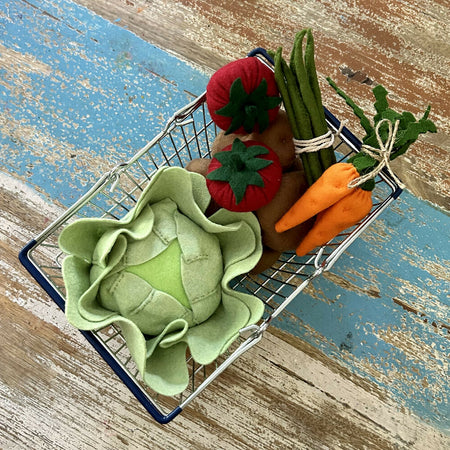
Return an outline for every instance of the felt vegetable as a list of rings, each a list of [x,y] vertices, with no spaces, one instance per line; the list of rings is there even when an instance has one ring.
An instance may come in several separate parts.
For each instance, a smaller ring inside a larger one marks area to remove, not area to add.
[[[233,143],[222,151],[215,154],[211,161],[206,179],[208,189],[213,199],[221,206],[232,211],[253,211],[268,203],[274,196],[280,186],[282,170],[278,157],[272,149],[256,141],[242,141],[236,138]]]
[[[235,139],[238,138],[243,141],[247,140],[249,135],[239,135],[235,133],[225,134],[225,130],[220,130],[216,136],[211,146],[211,157],[213,157],[217,152],[221,151],[225,148],[232,144]]]
[[[262,249],[259,224],[253,213],[235,213],[221,209],[208,219],[204,213],[210,198],[204,177],[177,167],[164,167],[156,172],[132,209],[120,220],[101,218],[83,218],[73,222],[63,229],[59,238],[59,245],[66,255],[62,263],[62,272],[67,294],[65,313],[69,322],[81,330],[95,330],[114,324],[122,330],[126,344],[144,382],[159,394],[175,395],[184,391],[190,380],[186,357],[187,351],[196,364],[203,365],[212,363],[239,335],[239,330],[259,321],[264,311],[264,303],[255,296],[233,290],[229,283],[236,275],[248,273],[260,260]]]
[[[277,261],[280,256],[282,252],[271,249],[267,247],[263,247],[263,252],[261,258],[255,266],[250,272],[252,274],[258,274],[265,271],[273,265]]]
[[[281,46],[274,54],[274,65],[275,77],[292,129],[295,138],[299,147],[314,147],[312,151],[300,153],[309,186],[319,178],[323,171],[336,162],[330,133],[327,128],[314,59],[314,42],[312,33],[310,29],[305,29],[296,34],[289,64],[283,59]],[[305,51],[303,54],[303,42],[306,35],[307,37]]]
[[[260,208],[255,213],[261,226],[263,244],[267,247],[279,251],[283,251],[294,250],[312,227],[315,219],[306,220],[290,229],[280,233],[275,230],[275,224],[306,190],[308,186],[302,171],[294,171],[284,173],[282,178],[280,187],[271,202]]]
[[[284,170],[292,166],[296,158],[295,155],[295,147],[294,147],[292,130],[286,112],[280,109],[276,118],[263,133],[254,132],[249,135],[249,139],[255,140],[264,144],[271,148],[278,156],[283,169]]]
[[[210,158],[195,158],[191,160],[186,164],[185,169],[191,172],[193,172],[198,173],[206,177],[211,160]]]
[[[278,221],[275,226],[276,232],[281,233],[294,227],[312,218],[350,193],[353,189],[348,187],[348,183],[356,178],[360,175],[352,163],[336,163],[328,168],[316,182],[306,190],[306,191]]]
[[[238,135],[234,133],[226,134],[223,130],[219,132],[212,144],[211,155],[214,156],[217,152],[222,150],[233,142],[236,137],[243,141],[250,140],[255,140],[266,145],[276,153],[284,170],[290,169],[295,161],[296,161],[292,130],[285,111],[280,109],[275,119],[263,133],[255,132],[245,135]]]
[[[342,231],[356,224],[366,216],[370,212],[372,205],[371,191],[367,191],[360,188],[355,188],[347,195],[331,206],[319,213],[313,226],[297,248],[296,252],[298,256],[304,256],[316,247],[324,245]]]
[[[383,142],[387,141],[392,126],[398,122],[395,134],[393,137],[392,148],[388,157],[390,161],[405,153],[409,146],[417,140],[420,134],[430,132],[435,133],[437,130],[435,125],[428,117],[432,106],[428,106],[421,118],[418,121],[413,114],[409,112],[400,113],[390,108],[387,99],[388,91],[380,84],[376,85],[372,91],[375,98],[374,106],[377,113],[373,118],[373,126],[370,120],[366,116],[361,108],[356,105],[354,101],[337,86],[335,82],[328,77],[327,79],[330,85],[346,102],[352,109],[356,116],[360,119],[360,123],[366,133],[362,140],[364,148],[369,149],[369,151],[362,152],[357,154],[348,160],[355,165],[361,175],[369,173],[378,165],[377,155],[370,152],[370,149],[379,149]],[[374,186],[373,179],[369,179],[366,185],[361,186],[366,189],[372,190]]]
[[[207,84],[206,93],[206,102],[211,118],[219,128],[226,130],[226,134],[232,133],[243,134],[255,131],[263,132],[276,117],[280,106],[281,100],[273,71],[256,57],[247,57],[228,63],[214,73]]]
[[[401,182],[390,169],[389,161],[404,153],[409,146],[418,138],[419,134],[427,132],[437,132],[434,123],[428,119],[430,106],[419,121],[410,112],[398,113],[388,107],[387,92],[381,85],[377,85],[373,91],[376,99],[375,106],[377,113],[374,117],[374,127],[361,109],[329,79],[330,83],[352,108],[366,131],[361,152],[350,158],[347,163],[337,163],[326,170],[323,174],[276,224],[276,230],[281,232],[293,227],[317,214],[317,219],[313,227],[296,251],[301,256],[316,246],[323,245],[346,228],[356,224],[369,212],[372,206],[371,193],[375,185],[374,179],[385,167],[400,186]]]

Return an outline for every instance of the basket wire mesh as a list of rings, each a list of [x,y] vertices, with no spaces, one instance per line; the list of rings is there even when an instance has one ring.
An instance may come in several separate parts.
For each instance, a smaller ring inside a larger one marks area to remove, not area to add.
[[[315,278],[325,271],[329,270],[347,248],[382,212],[402,191],[387,173],[382,172],[377,178],[372,211],[359,224],[347,230],[313,253],[301,258],[293,252],[284,252],[271,268],[258,275],[247,274],[234,279],[232,288],[258,296],[265,304],[265,312],[259,324],[245,328],[228,350],[213,363],[207,366],[199,365],[187,354],[190,379],[189,387],[180,395],[171,397],[159,396],[144,384],[132,359],[120,330],[115,324],[93,332],[81,331],[152,416],[160,423],[167,423],[183,410],[188,404],[242,354],[258,343],[274,318],[281,314],[286,307]],[[185,166],[191,159],[210,156],[210,149],[218,130],[210,118],[206,106],[205,93],[175,113],[162,131],[128,161],[117,166],[101,177],[89,191],[21,251],[19,258],[30,273],[64,311],[66,293],[61,271],[64,255],[58,247],[58,237],[62,229],[74,220],[84,217],[99,217],[119,220],[135,205],[141,193],[159,168],[165,166]],[[361,143],[345,126],[335,141],[335,150],[341,162],[360,149]],[[336,133],[341,123],[326,109],[327,126]]]

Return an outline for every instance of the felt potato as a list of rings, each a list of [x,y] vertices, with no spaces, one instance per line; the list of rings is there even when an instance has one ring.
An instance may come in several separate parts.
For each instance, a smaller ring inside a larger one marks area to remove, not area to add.
[[[232,144],[235,139],[238,138],[243,141],[248,140],[248,135],[240,135],[233,133],[229,134],[225,134],[225,130],[221,130],[217,135],[214,140],[211,146],[211,157],[213,157],[217,152],[221,151],[227,147]]]
[[[191,172],[199,173],[200,174],[206,177],[211,159],[207,158],[195,158],[190,161],[186,164],[185,169]]]
[[[263,247],[263,251],[262,255],[260,259],[256,265],[250,272],[252,274],[258,274],[265,271],[269,268],[277,261],[280,256],[282,252],[271,249],[267,247]]]
[[[236,138],[233,143],[222,151],[215,154],[211,161],[206,179],[208,189],[213,199],[222,207],[232,211],[244,212],[254,211],[270,202],[276,193],[281,183],[282,169],[278,157],[272,149],[256,141],[242,141]]]
[[[295,149],[293,139],[293,135],[290,123],[285,111],[280,109],[276,118],[263,133],[254,132],[249,135],[249,139],[256,140],[265,144],[274,150],[277,154],[280,160],[280,162],[284,170],[291,166],[296,158],[295,153]]]
[[[263,133],[254,132],[247,135],[239,135],[235,133],[227,134],[223,130],[218,133],[211,147],[211,156],[213,156],[227,146],[233,142],[236,137],[243,141],[250,140],[255,140],[264,143],[273,150],[278,155],[283,171],[290,170],[297,161],[301,167],[301,160],[295,156],[295,150],[292,131],[286,112],[280,109],[275,119]]]
[[[198,173],[206,177],[209,167],[211,160],[210,158],[195,158],[188,163],[185,167],[187,171]],[[205,217],[209,217],[216,212],[221,208],[213,198],[211,198],[210,202],[205,212]]]
[[[219,128],[226,130],[226,134],[234,133],[241,134],[246,134],[256,131],[263,132],[276,117],[280,106],[281,100],[273,71],[256,57],[248,57],[230,62],[215,72],[208,83],[206,90],[206,101],[211,118]]]
[[[262,207],[255,212],[260,224],[262,231],[262,239],[264,245],[274,250],[281,251],[293,250],[298,246],[300,242],[312,227],[314,219],[306,221],[301,224],[286,231],[279,233],[275,230],[275,224],[306,190],[308,186],[303,171],[291,171],[283,174],[280,187],[271,202]]]

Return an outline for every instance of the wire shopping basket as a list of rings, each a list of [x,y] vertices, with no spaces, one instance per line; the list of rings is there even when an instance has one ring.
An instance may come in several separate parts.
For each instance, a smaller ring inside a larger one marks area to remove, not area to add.
[[[157,422],[166,423],[172,420],[214,380],[241,355],[258,343],[271,323],[306,287],[313,280],[332,267],[346,249],[388,206],[402,191],[386,171],[377,175],[373,209],[359,224],[341,234],[315,252],[304,257],[299,257],[293,252],[284,252],[271,268],[258,275],[246,274],[233,280],[232,288],[255,295],[265,303],[265,312],[260,322],[240,330],[239,336],[226,352],[211,364],[206,366],[198,365],[192,358],[188,358],[190,382],[188,388],[181,394],[174,397],[166,397],[157,394],[144,384],[132,359],[120,330],[115,324],[95,331],[80,331],[83,335],[111,367]],[[64,255],[58,247],[58,237],[63,228],[74,220],[84,217],[110,218],[119,220],[135,205],[140,195],[160,167],[169,166],[185,166],[191,159],[210,156],[210,148],[218,131],[207,112],[205,93],[174,114],[161,132],[128,161],[120,164],[104,175],[73,205],[21,250],[19,258],[24,266],[60,308],[64,311],[66,291],[61,271]],[[361,149],[361,143],[345,126],[335,140],[335,151],[342,161]],[[340,126],[340,121],[325,109],[327,124],[335,134]],[[256,49],[250,55],[257,56],[270,65],[270,59],[262,49]]]

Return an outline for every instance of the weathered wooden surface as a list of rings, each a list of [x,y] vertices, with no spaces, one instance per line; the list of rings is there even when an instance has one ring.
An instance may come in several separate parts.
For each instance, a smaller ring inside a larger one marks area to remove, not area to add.
[[[0,173],[0,247],[1,251],[0,320],[1,359],[0,374],[0,447],[6,449],[158,449],[257,449],[264,448],[287,449],[338,448],[355,449],[366,448],[383,450],[400,448],[445,449],[450,440],[444,433],[400,410],[375,384],[348,371],[306,343],[275,329],[256,347],[245,354],[169,425],[160,426],[154,421],[78,332],[66,322],[63,314],[17,262],[17,251],[50,221],[58,216],[62,210],[44,201],[22,183]]]
[[[419,168],[401,170],[410,191],[448,209],[448,163],[448,49],[442,37],[448,29],[448,6],[437,2],[403,3],[402,13],[390,3],[391,20],[385,21],[356,3],[350,8],[328,3],[245,3],[255,14],[239,14],[232,1],[218,6],[209,2],[88,2],[84,3],[113,23],[104,22],[69,2],[15,0],[1,5],[0,24],[15,26],[16,35],[0,34],[1,107],[0,114],[2,172],[0,180],[0,326],[2,363],[0,367],[0,447],[8,448],[448,448],[448,335],[448,216],[405,193],[389,214],[375,224],[339,265],[295,303],[275,329],[199,397],[197,401],[169,426],[158,426],[113,374],[18,263],[18,250],[77,198],[100,174],[131,154],[161,127],[174,110],[201,91],[211,70],[257,46],[289,45],[294,31],[306,24],[316,28],[318,51],[328,56],[317,61],[320,70],[345,83],[342,73],[365,72],[369,78],[393,87],[396,103],[418,113],[431,101],[441,133],[421,140],[410,159],[418,161]],[[198,71],[167,57],[120,28],[121,24],[144,38],[207,69]],[[371,100],[368,86],[353,82],[344,85],[349,92],[368,106]],[[334,98],[329,106],[340,117],[351,117],[343,104]],[[412,87],[424,85],[426,79],[432,79],[435,86],[416,93]],[[420,41],[409,31],[428,30]]]
[[[281,45],[288,56],[295,32],[305,27],[312,27],[315,34],[317,65],[326,104],[338,118],[348,118],[354,130],[360,130],[359,125],[343,101],[335,96],[324,80],[324,76],[331,76],[363,107],[370,111],[373,103],[370,91],[373,83],[382,83],[391,93],[391,105],[421,115],[428,104],[432,105],[432,117],[439,129],[438,134],[423,136],[405,158],[397,162],[396,170],[411,192],[417,196],[450,210],[450,122],[450,105],[448,93],[450,89],[450,46],[448,39],[450,32],[450,7],[446,0],[368,1],[358,0],[333,2],[324,0],[292,1],[283,0],[242,2],[198,0],[131,0],[112,2],[105,0],[76,0],[103,16],[129,29],[150,42],[154,43],[204,67],[216,69],[225,63],[242,56],[255,47],[276,48]]]

